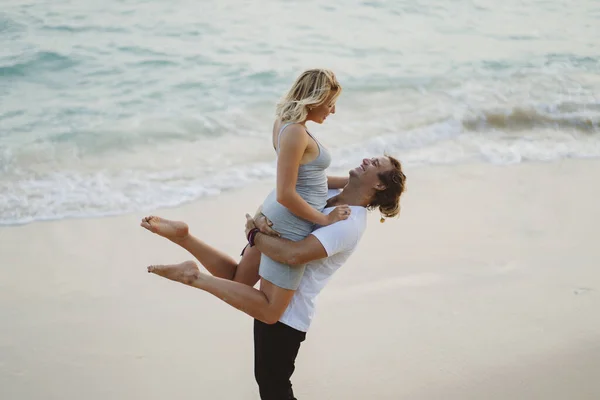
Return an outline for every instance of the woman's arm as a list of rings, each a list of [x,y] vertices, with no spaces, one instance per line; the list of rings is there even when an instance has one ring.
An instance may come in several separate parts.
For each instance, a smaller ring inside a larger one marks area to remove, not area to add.
[[[328,176],[327,179],[328,185],[328,189],[341,189],[345,187],[348,183],[348,176],[343,177],[339,176]]]
[[[307,203],[296,191],[296,186],[300,162],[305,152],[308,145],[308,135],[301,126],[296,125],[292,125],[283,132],[280,138],[279,150],[277,166],[277,201],[295,215],[309,221],[322,226],[329,225],[329,218],[324,214],[316,210]]]

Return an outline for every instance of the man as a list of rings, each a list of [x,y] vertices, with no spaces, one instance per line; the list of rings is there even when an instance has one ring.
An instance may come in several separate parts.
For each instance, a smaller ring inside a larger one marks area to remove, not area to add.
[[[308,263],[299,287],[283,311],[272,308],[263,293],[252,287],[257,279],[248,274],[238,275],[237,270],[243,263],[259,266],[255,250],[245,252],[239,265],[234,260],[189,234],[187,225],[182,222],[170,221],[157,217],[148,217],[142,220],[143,227],[173,241],[186,249],[199,260],[212,276],[200,272],[195,262],[189,261],[177,265],[155,266],[148,267],[149,272],[207,291],[231,305],[255,318],[254,332],[255,346],[255,376],[263,400],[294,399],[290,378],[294,370],[294,363],[301,343],[304,339],[314,313],[315,298],[327,283],[331,276],[352,254],[366,228],[367,209],[378,208],[384,216],[391,217],[399,214],[399,199],[405,187],[405,178],[399,161],[392,157],[384,156],[371,159],[364,159],[361,165],[349,171],[348,183],[339,194],[331,196],[323,213],[330,213],[337,205],[346,204],[352,209],[349,219],[316,230],[305,239],[295,242],[275,237],[262,216],[256,222],[267,234],[255,231],[255,221],[247,215],[246,233],[253,231],[249,238],[249,244],[276,261],[291,265]]]

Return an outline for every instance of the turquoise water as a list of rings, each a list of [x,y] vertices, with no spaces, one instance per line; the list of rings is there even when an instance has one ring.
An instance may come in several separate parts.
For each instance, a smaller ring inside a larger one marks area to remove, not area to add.
[[[162,2],[134,0],[96,2],[55,0],[2,4],[0,24],[0,224],[16,224],[49,219],[107,215],[173,206],[274,176],[274,154],[269,139],[275,103],[303,68],[324,67],[333,68],[345,89],[336,112],[324,125],[309,127],[332,151],[336,171],[355,166],[361,158],[386,151],[401,158],[408,166],[466,163],[510,164],[534,161],[550,161],[571,157],[600,157],[600,4],[595,0],[569,1],[402,1],[263,1],[259,3],[227,0]]]

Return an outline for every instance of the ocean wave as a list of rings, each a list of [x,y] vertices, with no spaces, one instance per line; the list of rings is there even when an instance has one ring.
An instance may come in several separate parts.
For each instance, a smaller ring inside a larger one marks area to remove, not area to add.
[[[147,59],[130,64],[131,66],[148,67],[172,67],[177,66],[180,64],[177,62],[172,60],[164,59]]]
[[[5,77],[9,78],[19,76],[26,76],[39,71],[47,72],[50,71],[54,72],[71,67],[78,62],[73,58],[56,52],[46,51],[39,51],[27,57],[16,56],[5,58],[4,65],[0,65],[0,77]]]
[[[26,26],[9,17],[6,13],[0,13],[0,33],[3,34],[19,32],[26,30]]]
[[[274,154],[270,153],[264,161],[251,162],[233,158],[223,154],[201,155],[202,144],[182,140],[179,145],[160,149],[148,145],[145,152],[134,157],[148,164],[114,165],[119,159],[114,152],[107,154],[106,163],[101,169],[79,168],[58,169],[53,159],[64,161],[70,157],[76,162],[83,160],[82,154],[53,153],[52,147],[40,147],[40,155],[32,154],[16,169],[14,162],[21,156],[14,154],[7,148],[0,152],[2,158],[12,165],[0,165],[7,174],[0,181],[0,225],[10,225],[28,223],[34,221],[70,218],[97,217],[134,212],[144,212],[159,208],[176,206],[268,179],[273,181],[276,171]],[[332,148],[333,162],[330,168],[335,171],[344,171],[357,165],[361,159],[386,153],[400,158],[407,167],[483,162],[504,165],[526,162],[544,162],[567,158],[600,157],[600,137],[582,132],[570,133],[552,130],[529,130],[526,135],[483,135],[479,132],[466,130],[461,119],[450,119],[407,131],[395,132],[371,138],[349,145]],[[41,160],[44,156],[47,160],[34,169],[29,167],[32,159]],[[164,157],[173,162],[161,165]],[[248,151],[242,144],[239,151]]]
[[[545,60],[546,65],[557,64],[561,64],[566,65],[577,68],[592,67],[595,69],[600,68],[600,57],[584,56],[579,55],[570,53],[553,53],[546,55]]]
[[[78,26],[74,25],[69,25],[64,24],[60,25],[45,25],[41,26],[41,30],[51,31],[73,33],[82,33],[86,32],[101,33],[126,33],[128,32],[126,28],[113,26],[103,26],[81,25]]]
[[[140,56],[161,57],[168,57],[168,54],[164,52],[160,52],[147,47],[137,46],[119,46],[115,49],[126,54],[131,54]]]
[[[582,104],[566,103],[542,108],[528,107],[517,107],[506,110],[493,110],[483,111],[474,117],[467,118],[463,121],[463,125],[466,129],[474,131],[481,131],[489,129],[497,129],[513,131],[529,130],[537,128],[574,129],[579,131],[592,133],[600,131],[600,104]]]

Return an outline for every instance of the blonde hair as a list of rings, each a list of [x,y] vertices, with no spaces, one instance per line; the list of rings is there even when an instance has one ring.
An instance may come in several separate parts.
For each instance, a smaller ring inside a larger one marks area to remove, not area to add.
[[[283,122],[302,122],[306,120],[310,108],[321,105],[327,100],[331,93],[335,93],[333,101],[341,94],[342,88],[332,71],[325,69],[311,69],[305,71],[297,78],[292,87],[284,97],[278,102],[276,110],[276,117]]]

